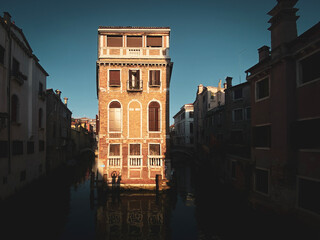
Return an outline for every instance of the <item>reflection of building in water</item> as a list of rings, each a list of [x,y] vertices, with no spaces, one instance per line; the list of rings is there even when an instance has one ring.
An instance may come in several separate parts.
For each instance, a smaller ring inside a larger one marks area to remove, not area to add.
[[[97,238],[100,239],[158,239],[166,239],[170,238],[168,228],[169,224],[169,214],[170,208],[165,206],[165,202],[167,202],[167,195],[163,194],[156,196],[156,194],[122,194],[117,198],[108,198],[106,202],[103,206],[99,206],[97,210]]]

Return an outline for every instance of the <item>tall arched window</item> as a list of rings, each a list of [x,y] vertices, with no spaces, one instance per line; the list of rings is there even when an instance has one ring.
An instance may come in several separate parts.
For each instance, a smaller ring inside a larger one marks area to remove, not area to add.
[[[109,108],[109,131],[112,132],[121,132],[121,104],[119,103],[120,102],[114,101],[110,103]]]
[[[149,105],[149,131],[160,131],[160,104],[157,102],[151,102]]]
[[[18,122],[19,118],[19,100],[17,96],[16,95],[12,95],[11,100],[11,121],[14,122]]]
[[[42,128],[43,127],[42,124],[43,113],[42,108],[40,108],[38,114],[38,120],[39,128]]]

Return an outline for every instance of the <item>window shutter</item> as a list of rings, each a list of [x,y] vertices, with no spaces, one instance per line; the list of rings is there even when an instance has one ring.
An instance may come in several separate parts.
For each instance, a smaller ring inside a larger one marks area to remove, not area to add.
[[[147,47],[162,47],[162,36],[147,36]]]
[[[120,86],[120,70],[110,70],[109,73],[109,85],[112,86]]]
[[[159,103],[155,102],[151,102],[149,106],[149,131],[159,131],[160,129],[160,120],[159,116],[160,112],[160,107]]]
[[[142,36],[127,36],[127,47],[142,47]]]
[[[122,36],[118,36],[108,35],[107,38],[107,47],[122,47]]]

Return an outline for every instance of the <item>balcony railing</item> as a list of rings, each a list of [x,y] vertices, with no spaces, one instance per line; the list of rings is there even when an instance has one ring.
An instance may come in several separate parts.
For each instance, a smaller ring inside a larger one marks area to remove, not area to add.
[[[161,167],[162,165],[162,158],[159,156],[148,156],[149,167],[150,166],[157,167]]]
[[[108,165],[109,167],[120,166],[121,161],[121,157],[109,157],[108,160]]]
[[[128,80],[127,83],[127,91],[142,91],[143,84],[142,80]]]
[[[142,156],[130,156],[129,159],[129,166],[138,167],[142,166]]]
[[[169,48],[153,47],[130,48],[126,47],[100,47],[99,56],[99,58],[169,58]]]

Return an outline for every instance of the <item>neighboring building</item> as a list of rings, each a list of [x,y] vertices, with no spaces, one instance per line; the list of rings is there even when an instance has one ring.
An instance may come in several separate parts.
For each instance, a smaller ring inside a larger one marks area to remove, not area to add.
[[[168,159],[169,125],[169,90],[172,68],[173,64],[169,56],[169,46],[170,28],[166,27],[99,27],[98,32],[97,90],[99,105],[99,171],[101,176],[107,174],[108,180],[112,181],[112,175],[121,176],[121,187],[155,188],[155,176],[158,175],[165,179],[165,164]]]
[[[225,93],[224,95],[225,86],[221,88],[221,81],[220,79],[218,87],[214,87],[210,86],[204,87],[201,83],[198,87],[196,98],[195,102],[193,103],[194,109],[194,140],[195,146],[199,146],[204,144],[204,143],[209,140],[205,138],[205,117],[208,111],[214,108],[219,106],[224,105],[225,99]]]
[[[64,164],[72,158],[71,126],[71,118],[72,112],[68,109],[67,104],[67,98],[64,98],[64,104],[61,100],[61,91],[59,90],[53,91],[53,89],[46,89],[47,107],[46,117],[47,121],[46,123],[47,127],[47,139],[46,143],[47,149],[47,153],[46,170],[49,171],[53,170]]]
[[[22,187],[45,174],[45,165],[46,151],[45,147],[46,135],[46,104],[45,93],[47,72],[42,68],[32,50],[21,29],[11,22],[11,17],[9,13],[5,12],[4,17],[0,17],[0,180],[0,199],[3,199],[13,194]]]
[[[191,103],[192,104],[187,104],[183,105],[178,113],[173,116],[174,120],[175,132],[173,143],[176,145],[184,146],[188,146],[192,147],[194,143],[193,130],[194,129],[193,122],[193,115],[194,113],[193,108],[193,104]]]
[[[319,190],[320,186],[320,106],[320,70],[319,66],[320,58],[320,22],[299,36],[297,34],[296,21],[298,17],[296,13],[298,9],[294,8],[297,0],[278,0],[277,4],[268,14],[272,16],[269,21],[271,34],[271,52],[266,45],[259,49],[259,62],[246,71],[248,80],[251,85],[251,101],[253,146],[252,147],[252,160],[255,164],[254,179],[254,191],[251,197],[252,202],[259,204],[268,204],[274,207],[278,207],[283,210],[290,210],[319,218],[320,214],[319,204],[320,200]]]

